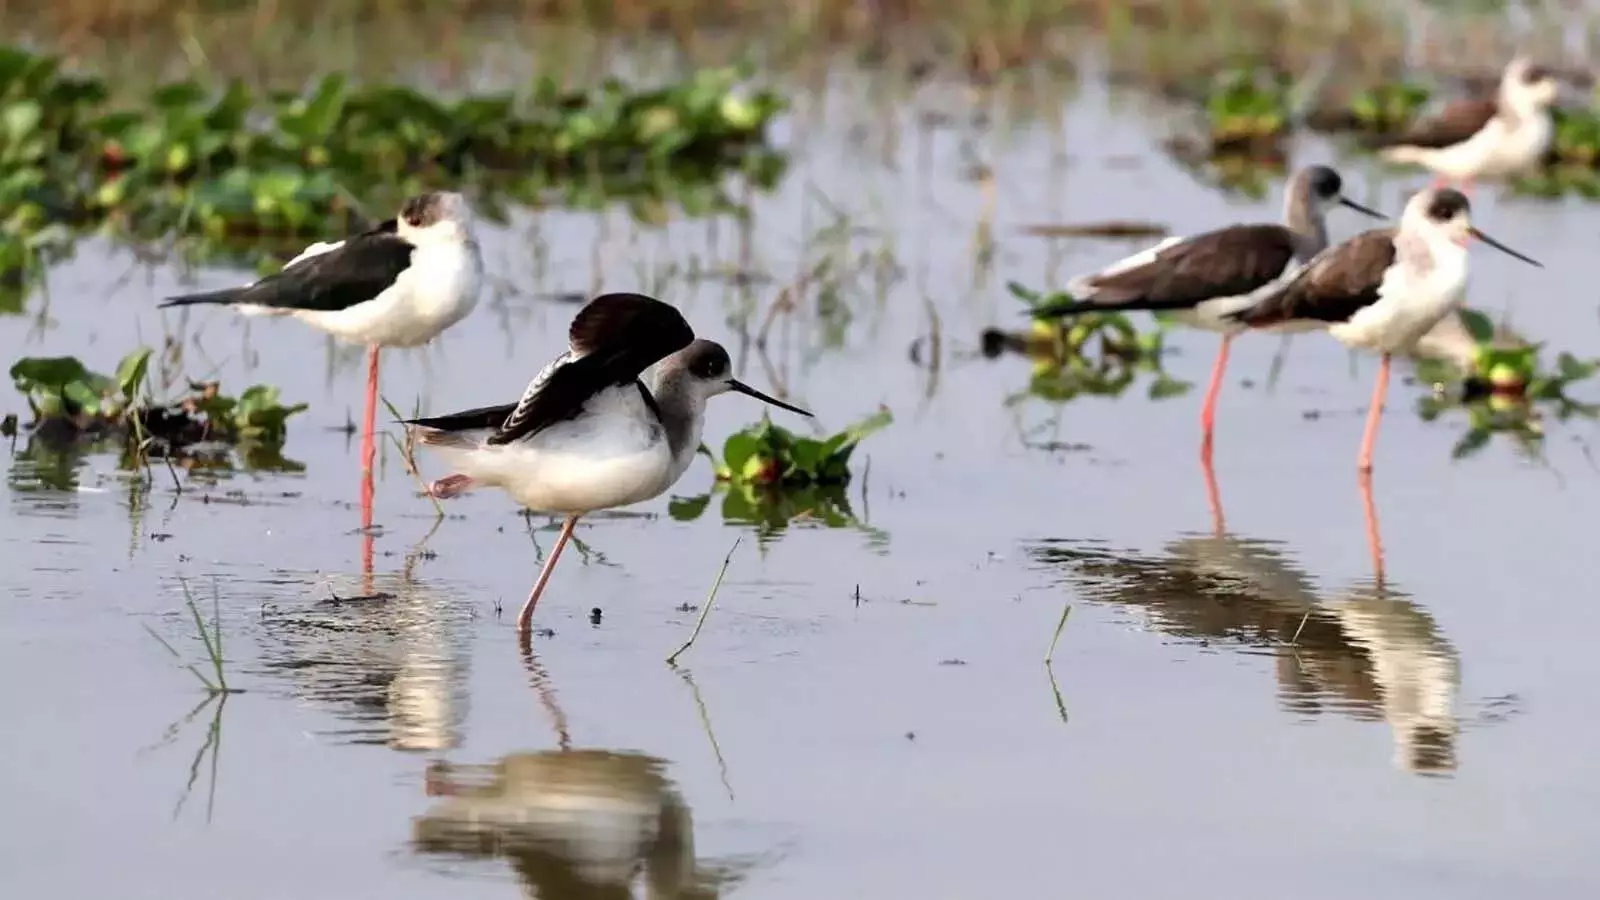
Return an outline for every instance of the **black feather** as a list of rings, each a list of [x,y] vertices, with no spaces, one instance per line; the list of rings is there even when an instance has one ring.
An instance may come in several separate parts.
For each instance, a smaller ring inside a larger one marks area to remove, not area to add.
[[[535,376],[518,403],[477,409],[407,423],[448,431],[493,429],[488,444],[505,444],[532,436],[555,424],[578,416],[589,399],[606,388],[635,384],[652,410],[656,410],[654,399],[639,379],[642,372],[662,359],[687,347],[694,339],[692,329],[676,308],[642,294],[616,293],[598,296],[577,313],[569,330],[569,351]]]
[[[388,220],[371,229],[348,239],[337,249],[301,260],[248,286],[168,298],[160,307],[209,303],[228,304],[248,304],[283,309],[338,311],[375,298],[391,286],[410,265],[414,246],[396,233],[394,220]]]

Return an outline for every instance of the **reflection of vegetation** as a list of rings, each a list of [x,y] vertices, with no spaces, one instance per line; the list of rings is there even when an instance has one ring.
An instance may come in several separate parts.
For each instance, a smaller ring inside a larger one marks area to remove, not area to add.
[[[694,521],[703,516],[714,498],[721,494],[720,515],[724,523],[753,526],[761,542],[782,534],[792,524],[807,522],[830,528],[855,528],[867,533],[874,543],[886,543],[887,535],[856,518],[842,485],[824,485],[786,489],[746,482],[724,482],[719,482],[711,492],[693,497],[673,497],[669,504],[668,514],[677,521]]]
[[[397,84],[350,88],[344,75],[325,75],[308,93],[256,96],[237,80],[219,94],[190,79],[157,87],[137,109],[110,108],[108,88],[98,79],[63,76],[58,60],[0,46],[0,207],[11,211],[0,227],[0,275],[24,276],[67,237],[56,225],[79,227],[103,223],[116,232],[148,240],[176,233],[215,242],[250,242],[355,227],[366,203],[385,207],[441,178],[533,204],[558,200],[594,207],[619,199],[676,200],[691,214],[733,207],[719,186],[726,172],[743,172],[765,187],[781,175],[783,160],[764,145],[764,129],[784,104],[773,91],[738,91],[742,71],[710,68],[663,88],[634,89],[610,79],[591,92],[567,92],[550,78],[538,80],[524,98],[509,92],[442,101]]]
[[[1591,379],[1600,369],[1600,360],[1583,361],[1566,352],[1559,353],[1551,370],[1541,366],[1539,344],[1496,344],[1493,323],[1480,312],[1464,310],[1461,319],[1478,344],[1469,373],[1439,360],[1417,360],[1417,380],[1433,385],[1433,393],[1418,400],[1418,413],[1429,422],[1452,409],[1466,409],[1469,428],[1452,450],[1456,459],[1468,456],[1483,448],[1495,434],[1508,434],[1525,453],[1536,456],[1544,435],[1543,418],[1548,411],[1560,422],[1575,417],[1600,418],[1600,406],[1571,399],[1567,391],[1572,385]]]
[[[276,387],[254,384],[236,398],[222,393],[217,382],[192,383],[187,394],[167,403],[155,403],[148,397],[147,378],[151,349],[141,347],[127,354],[111,376],[92,371],[74,357],[32,357],[19,360],[9,369],[15,388],[26,397],[33,419],[28,428],[48,439],[60,441],[122,437],[139,453],[166,457],[184,454],[193,445],[211,441],[240,446],[246,454],[270,464],[278,459],[277,452],[285,440],[287,418],[306,409],[306,404],[282,405]]]
[[[893,422],[889,409],[881,408],[878,412],[824,439],[802,437],[772,423],[765,414],[759,423],[733,434],[726,440],[720,462],[702,443],[699,451],[711,459],[718,480],[745,486],[787,489],[820,486],[844,486],[852,479],[848,461],[863,438]]]
[[[1081,395],[1120,396],[1143,374],[1153,375],[1148,388],[1149,399],[1157,400],[1182,395],[1193,385],[1170,377],[1162,368],[1166,325],[1158,316],[1156,327],[1141,332],[1130,315],[1114,311],[1084,313],[1063,319],[1031,320],[1029,332],[1015,335],[990,328],[982,337],[984,355],[994,357],[1008,351],[1029,357],[1034,363],[1028,390],[1007,401],[1012,404],[1030,395],[1061,404]],[[1031,307],[1066,301],[1065,295],[1036,292],[1012,281],[1008,286],[1012,293]]]

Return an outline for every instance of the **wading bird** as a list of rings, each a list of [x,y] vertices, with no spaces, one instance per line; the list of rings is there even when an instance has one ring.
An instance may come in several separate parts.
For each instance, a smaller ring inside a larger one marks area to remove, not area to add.
[[[1541,267],[1538,262],[1490,238],[1471,224],[1469,199],[1453,188],[1431,188],[1415,194],[1407,203],[1398,227],[1369,230],[1321,253],[1292,278],[1263,294],[1252,307],[1231,314],[1236,321],[1254,328],[1291,325],[1326,328],[1333,337],[1348,346],[1382,353],[1358,459],[1358,468],[1363,474],[1372,471],[1372,451],[1386,393],[1392,354],[1411,351],[1419,340],[1462,304],[1467,277],[1467,244],[1475,238],[1527,263]]]
[[[1382,148],[1381,156],[1391,163],[1420,165],[1434,173],[1433,188],[1452,184],[1470,195],[1475,180],[1511,176],[1539,165],[1550,144],[1554,128],[1550,109],[1560,95],[1560,84],[1552,71],[1520,56],[1508,63],[1495,96],[1464,98],[1445,106],[1439,114],[1416,124]]]
[[[1119,261],[1094,274],[1073,279],[1067,286],[1071,301],[1042,305],[1031,312],[1037,318],[1052,318],[1098,311],[1170,311],[1185,324],[1223,334],[1201,410],[1203,458],[1211,457],[1215,410],[1232,339],[1247,328],[1227,318],[1227,314],[1251,306],[1255,293],[1281,280],[1327,247],[1326,213],[1332,206],[1343,205],[1378,219],[1384,216],[1343,196],[1341,176],[1329,166],[1313,165],[1298,172],[1285,187],[1283,224],[1238,224],[1187,237],[1175,237]]]
[[[314,243],[280,270],[250,285],[168,298],[161,307],[207,304],[226,305],[245,315],[289,316],[343,340],[367,345],[367,383],[362,437],[363,505],[370,513],[371,473],[375,454],[374,433],[380,347],[415,347],[428,342],[469,314],[476,304],[483,276],[481,254],[465,199],[456,192],[430,192],[407,199],[396,217],[342,241]]]
[[[688,468],[700,443],[707,399],[726,392],[739,392],[800,415],[812,414],[767,396],[732,377],[728,352],[716,342],[696,338],[683,316],[669,304],[639,294],[613,293],[596,297],[576,314],[569,331],[569,349],[537,373],[518,402],[409,421],[421,445],[441,455],[458,472],[433,482],[429,492],[440,498],[455,496],[476,482],[501,488],[526,509],[565,516],[564,526],[517,618],[518,632],[527,634],[536,604],[579,518],[586,513],[642,502],[664,493]],[[659,362],[652,384],[648,387],[639,376]]]

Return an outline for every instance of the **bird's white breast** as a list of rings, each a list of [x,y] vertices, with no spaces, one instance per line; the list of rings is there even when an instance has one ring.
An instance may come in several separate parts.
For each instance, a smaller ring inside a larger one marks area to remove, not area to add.
[[[483,278],[482,259],[475,242],[438,242],[421,245],[412,251],[411,263],[389,288],[370,301],[336,311],[301,310],[297,316],[313,326],[353,342],[394,347],[413,347],[427,342],[466,316],[475,307]]]
[[[1418,245],[1409,252],[1401,248],[1397,261],[1386,270],[1379,288],[1379,300],[1360,310],[1349,321],[1331,326],[1328,332],[1347,345],[1384,353],[1406,353],[1444,318],[1459,308],[1463,300],[1467,273],[1467,253],[1465,248],[1444,239],[1425,241],[1413,238]]]
[[[578,418],[557,423],[528,439],[493,445],[478,440],[468,447],[448,446],[429,447],[444,456],[457,471],[485,485],[500,487],[522,506],[542,512],[572,514],[630,505],[660,495],[682,474],[683,468],[674,457],[660,421],[644,401],[636,385],[609,387],[589,399]]]

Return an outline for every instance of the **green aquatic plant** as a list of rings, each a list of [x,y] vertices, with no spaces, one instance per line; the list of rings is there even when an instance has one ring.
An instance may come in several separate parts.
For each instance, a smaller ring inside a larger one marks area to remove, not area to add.
[[[15,389],[25,397],[32,415],[29,430],[69,440],[81,437],[93,439],[122,435],[142,452],[160,456],[183,455],[191,446],[209,441],[237,445],[248,451],[281,447],[286,435],[286,420],[307,408],[305,404],[283,405],[276,387],[255,384],[236,397],[223,394],[217,382],[190,383],[188,393],[168,402],[156,402],[150,395],[147,376],[152,350],[141,347],[124,356],[112,376],[92,371],[75,357],[32,357],[19,360],[9,369]]]
[[[524,91],[440,99],[399,85],[352,86],[343,74],[326,75],[304,92],[255,93],[236,80],[217,90],[191,79],[162,84],[136,104],[113,106],[102,81],[61,76],[59,61],[14,48],[0,48],[0,211],[0,280],[39,269],[43,250],[60,245],[61,233],[34,236],[53,225],[76,231],[103,228],[114,235],[146,242],[181,235],[190,258],[223,254],[265,264],[265,256],[241,253],[238,246],[352,230],[387,214],[403,197],[444,180],[455,183],[496,211],[502,198],[539,205],[562,203],[590,208],[627,201],[643,219],[665,221],[664,204],[676,201],[689,216],[737,209],[725,183],[732,174],[765,191],[785,170],[785,157],[766,145],[766,128],[786,104],[772,89],[746,87],[751,71],[738,68],[706,68],[669,85],[637,88],[612,78],[590,90],[567,90],[545,77]]]
[[[1416,379],[1431,386],[1431,392],[1418,400],[1418,414],[1430,422],[1455,409],[1466,412],[1469,427],[1455,446],[1452,455],[1459,459],[1481,450],[1495,434],[1507,434],[1531,453],[1544,436],[1543,419],[1549,414],[1560,422],[1573,418],[1600,418],[1600,406],[1575,399],[1568,393],[1574,385],[1592,380],[1600,370],[1600,359],[1584,360],[1562,351],[1548,367],[1541,358],[1542,344],[1495,343],[1493,325],[1487,316],[1474,310],[1464,310],[1461,319],[1478,344],[1468,370],[1441,360],[1419,360],[1416,364]]]
[[[1268,142],[1284,134],[1288,130],[1292,82],[1281,74],[1257,68],[1236,68],[1223,71],[1213,77],[1204,99],[1204,105],[1213,152],[1227,152]]]
[[[756,424],[733,434],[725,441],[720,461],[703,444],[699,450],[711,460],[718,481],[767,488],[785,489],[818,486],[844,486],[851,480],[850,459],[862,440],[892,423],[892,416],[888,408],[880,408],[876,413],[824,439],[803,437],[774,424],[766,415]]]
[[[1031,319],[1028,332],[1016,335],[989,328],[982,337],[983,353],[991,358],[1007,351],[1024,355],[1034,362],[1028,389],[1019,397],[1034,396],[1054,402],[1065,402],[1081,395],[1120,396],[1143,375],[1151,375],[1147,394],[1153,401],[1181,395],[1191,390],[1192,384],[1170,377],[1161,366],[1165,350],[1166,318],[1156,313],[1154,328],[1141,330],[1130,315],[1117,311],[1097,311],[1056,319]],[[1069,295],[1036,291],[1011,281],[1007,289],[1031,309],[1070,300]]]
[[[1383,82],[1358,92],[1350,101],[1349,110],[1355,125],[1364,130],[1375,133],[1394,133],[1408,125],[1428,102],[1431,92],[1425,85],[1404,80]]]

